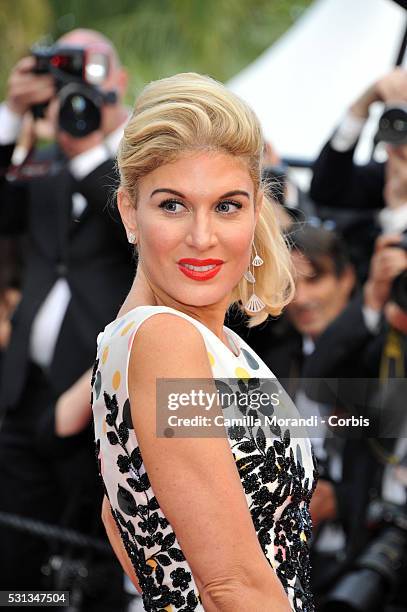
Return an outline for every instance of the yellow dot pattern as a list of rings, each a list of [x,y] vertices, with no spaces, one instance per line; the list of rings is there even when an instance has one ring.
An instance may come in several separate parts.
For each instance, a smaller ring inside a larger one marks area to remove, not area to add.
[[[102,363],[105,364],[107,360],[109,352],[109,346],[106,346],[103,351],[102,358]]]
[[[153,559],[148,559],[146,562],[146,564],[153,568],[153,572],[155,570],[157,566],[157,562]]]
[[[133,327],[135,323],[136,322],[132,321],[126,325],[121,332],[121,336],[125,336],[132,327]]]
[[[113,388],[116,392],[119,387],[121,382],[121,375],[119,371],[117,369],[113,375],[112,382],[112,383]]]
[[[215,359],[213,355],[208,350],[208,356],[210,363],[211,367],[213,367],[215,363]]]
[[[252,377],[251,376],[245,368],[239,366],[235,368],[235,374],[236,378],[243,379],[249,379]]]

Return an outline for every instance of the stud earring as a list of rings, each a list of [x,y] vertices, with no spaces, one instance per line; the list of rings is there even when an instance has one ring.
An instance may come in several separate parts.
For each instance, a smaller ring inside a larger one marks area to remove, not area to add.
[[[128,232],[127,234],[128,242],[131,244],[135,244],[136,238],[136,237],[135,233],[131,232]]]
[[[251,313],[257,313],[264,309],[265,305],[263,301],[256,295],[254,291],[254,287],[256,280],[254,274],[254,267],[259,267],[264,263],[263,259],[258,255],[254,242],[252,246],[254,247],[255,255],[251,263],[252,270],[250,270],[250,264],[248,270],[244,273],[244,277],[248,282],[252,284],[252,295],[244,306],[245,310]]]

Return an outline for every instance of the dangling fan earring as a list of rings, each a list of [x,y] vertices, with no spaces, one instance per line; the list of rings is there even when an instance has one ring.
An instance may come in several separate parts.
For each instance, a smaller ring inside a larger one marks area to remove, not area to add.
[[[255,294],[254,289],[254,285],[256,281],[254,274],[254,267],[258,267],[264,264],[263,260],[258,254],[254,243],[253,241],[253,246],[255,253],[255,255],[251,263],[252,270],[250,270],[250,264],[248,270],[244,273],[244,277],[248,282],[252,284],[252,295],[244,306],[245,310],[251,313],[257,313],[264,309],[265,305],[263,301]]]

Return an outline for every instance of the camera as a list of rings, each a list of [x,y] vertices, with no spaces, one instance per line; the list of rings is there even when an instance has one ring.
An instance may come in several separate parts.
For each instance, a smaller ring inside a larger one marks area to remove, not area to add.
[[[378,499],[371,503],[369,510],[369,520],[372,531],[372,537],[366,548],[353,562],[346,573],[341,576],[335,585],[325,597],[321,612],[383,612],[391,601],[396,604],[395,610],[405,610],[403,582],[407,571],[407,516],[405,507]]]
[[[35,74],[51,74],[54,79],[60,104],[58,123],[59,128],[75,137],[82,137],[86,136],[99,128],[101,123],[101,110],[104,104],[116,104],[117,96],[115,91],[104,92],[99,88],[109,73],[110,65],[109,56],[104,47],[100,45],[94,45],[86,48],[66,46],[56,44],[49,47],[35,46],[30,50],[35,60]],[[35,118],[43,118],[45,109],[48,103],[32,106],[32,112]]]
[[[399,105],[397,106],[387,106],[381,116],[379,122],[378,130],[375,136],[375,144],[381,141],[396,146],[407,144],[407,105]],[[391,287],[390,300],[394,302],[403,310],[407,311],[407,269],[398,275],[394,280]],[[404,233],[401,241],[392,245],[407,251],[407,233]]]
[[[375,136],[375,144],[381,141],[397,146],[400,145],[407,144],[407,105],[400,105],[396,106],[386,106],[386,107],[379,120],[378,130]]]

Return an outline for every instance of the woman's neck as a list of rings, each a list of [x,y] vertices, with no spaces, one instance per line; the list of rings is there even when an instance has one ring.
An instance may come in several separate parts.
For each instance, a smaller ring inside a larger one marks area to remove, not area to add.
[[[158,291],[151,287],[140,266],[139,267],[131,288],[117,316],[122,316],[135,307],[144,305],[163,306],[173,308],[190,316],[200,322],[211,330],[217,336],[224,342],[226,339],[223,329],[224,319],[227,308],[229,304],[229,300],[226,297],[223,302],[202,307],[185,304],[176,301],[168,295]]]

